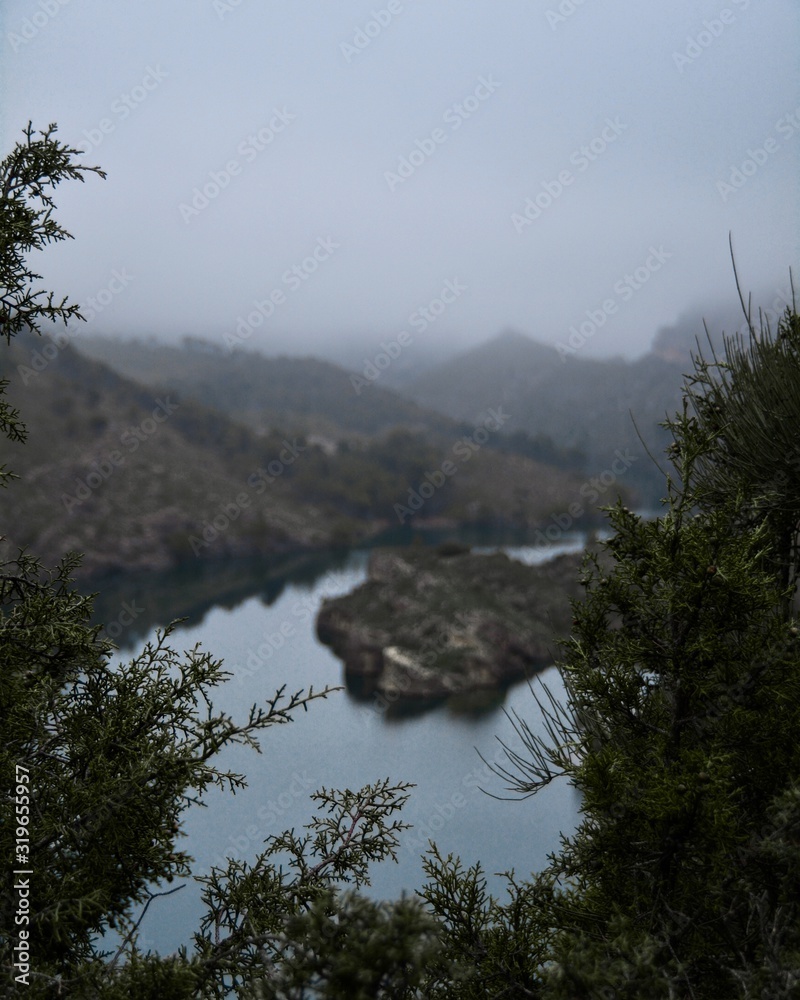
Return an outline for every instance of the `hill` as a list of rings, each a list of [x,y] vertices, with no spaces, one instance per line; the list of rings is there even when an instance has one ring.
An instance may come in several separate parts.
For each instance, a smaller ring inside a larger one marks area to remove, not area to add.
[[[581,477],[527,457],[494,449],[489,444],[502,436],[502,419],[463,428],[441,417],[442,432],[397,425],[372,437],[360,432],[336,441],[316,441],[291,424],[292,411],[287,411],[284,423],[253,428],[175,391],[165,382],[156,390],[121,376],[102,363],[82,356],[68,344],[59,349],[35,337],[20,334],[3,354],[0,376],[9,379],[9,400],[21,409],[30,433],[24,446],[3,442],[0,459],[22,478],[0,496],[0,523],[5,527],[6,547],[29,546],[50,564],[68,549],[85,552],[85,575],[125,569],[164,569],[198,560],[269,555],[352,544],[401,525],[476,525],[534,527],[580,498]],[[270,413],[277,413],[271,386],[264,387]],[[340,432],[349,417],[335,422]]]
[[[170,346],[150,341],[95,338],[81,338],[80,352],[103,362],[127,378],[155,388],[166,388],[216,409],[257,430],[290,426],[297,432],[335,440],[354,433],[371,436],[396,426],[445,432],[452,430],[452,422],[432,409],[425,409],[376,383],[353,377],[353,373],[333,363],[310,357],[271,357],[252,351],[228,351],[198,338],[185,337],[181,346]]]
[[[563,356],[554,348],[540,344],[519,333],[507,332],[476,348],[465,352],[416,380],[405,389],[409,397],[422,406],[434,405],[454,419],[476,421],[490,408],[502,405],[510,414],[508,428],[550,440],[557,450],[572,449],[583,454],[587,473],[598,475],[608,468],[616,451],[633,454],[636,459],[625,482],[640,491],[645,502],[655,504],[663,489],[663,479],[647,455],[647,448],[658,458],[670,439],[658,423],[680,407],[683,361],[650,354],[633,362],[621,359],[597,360],[574,355]],[[638,438],[637,427],[647,446]]]
[[[120,376],[101,363],[85,358],[67,345],[37,374],[29,365],[44,344],[38,338],[20,335],[3,354],[0,375],[10,380],[9,399],[22,410],[29,434],[24,446],[3,445],[0,459],[21,477],[0,498],[0,506],[9,546],[30,546],[49,563],[70,549],[85,553],[84,572],[89,575],[115,569],[164,569],[200,554],[243,555],[256,551],[267,553],[330,544],[357,531],[353,518],[300,503],[280,477],[255,503],[236,506],[236,496],[246,491],[247,476],[281,448],[281,437],[261,437],[222,414],[168,393],[155,393]],[[214,544],[203,544],[205,531]]]

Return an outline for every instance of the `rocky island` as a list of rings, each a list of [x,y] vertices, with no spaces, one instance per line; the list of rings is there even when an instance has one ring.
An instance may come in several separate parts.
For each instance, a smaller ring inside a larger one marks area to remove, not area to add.
[[[552,664],[558,639],[568,634],[571,622],[570,599],[580,595],[579,572],[581,553],[559,555],[543,565],[529,566],[500,552],[477,555],[464,546],[450,543],[434,548],[375,549],[370,556],[367,581],[345,596],[324,601],[317,618],[317,636],[343,660],[349,688],[368,694],[378,692],[389,700],[435,699],[455,695],[503,688]]]

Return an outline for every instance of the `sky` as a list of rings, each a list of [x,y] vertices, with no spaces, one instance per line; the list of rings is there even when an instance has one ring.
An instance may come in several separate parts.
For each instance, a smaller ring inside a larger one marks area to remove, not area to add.
[[[82,150],[81,163],[101,165],[109,176],[58,188],[58,218],[76,238],[47,250],[35,267],[55,291],[80,302],[90,320],[79,333],[179,339],[189,333],[232,349],[332,356],[356,343],[365,355],[405,333],[413,344],[439,353],[478,344],[510,328],[552,345],[577,345],[588,356],[641,355],[658,329],[685,314],[737,301],[728,243],[731,234],[742,284],[764,302],[782,294],[798,261],[798,183],[800,159],[800,11],[794,0],[649,0],[291,0],[4,0],[0,14],[2,156],[11,150],[29,119],[38,129],[56,121],[60,139]]]

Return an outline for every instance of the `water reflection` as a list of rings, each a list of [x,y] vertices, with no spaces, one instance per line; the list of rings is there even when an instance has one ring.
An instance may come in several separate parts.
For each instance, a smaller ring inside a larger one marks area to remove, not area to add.
[[[323,578],[352,564],[354,552],[363,554],[380,545],[438,545],[444,542],[456,541],[471,546],[475,552],[504,550],[513,558],[536,564],[563,552],[578,551],[585,543],[585,535],[566,535],[561,543],[546,547],[526,545],[527,534],[517,531],[500,533],[484,528],[421,531],[406,528],[389,531],[375,539],[371,547],[304,552],[248,559],[190,563],[170,571],[118,574],[90,582],[84,590],[96,591],[93,622],[105,625],[108,635],[120,649],[130,649],[141,644],[153,631],[182,618],[187,626],[199,625],[213,608],[232,609],[255,597],[267,607],[273,606],[289,585],[311,591]],[[372,693],[363,691],[348,681],[348,689],[355,698],[370,697]],[[407,709],[397,706],[400,713]]]
[[[115,633],[113,629],[108,633],[121,648],[137,644],[154,630],[178,619],[186,619],[186,626],[199,625],[211,610],[217,607],[231,610],[255,596],[267,607],[273,605],[289,584],[310,588],[329,572],[344,568],[351,556],[351,551],[343,549],[263,558],[190,564],[162,573],[142,572],[110,576],[94,583],[99,590],[95,599],[94,622],[106,624],[120,621],[120,610],[125,609],[133,621]]]

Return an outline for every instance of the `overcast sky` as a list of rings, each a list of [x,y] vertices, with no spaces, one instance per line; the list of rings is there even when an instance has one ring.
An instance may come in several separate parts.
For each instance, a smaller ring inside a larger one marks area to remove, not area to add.
[[[641,354],[658,328],[688,309],[730,302],[735,295],[727,246],[730,230],[745,286],[770,297],[786,288],[789,267],[798,265],[798,168],[800,156],[799,22],[797,0],[671,0],[665,3],[613,0],[358,0],[3,0],[1,145],[7,153],[30,118],[38,128],[57,121],[60,139],[85,149],[84,162],[103,166],[109,177],[61,187],[58,217],[76,237],[38,262],[50,286],[84,303],[100,296],[90,332],[177,338],[190,332],[223,343],[237,342],[267,350],[326,353],[355,337],[375,346],[405,329],[419,346],[472,345],[510,327],[552,344],[563,343],[583,324],[585,355]]]

